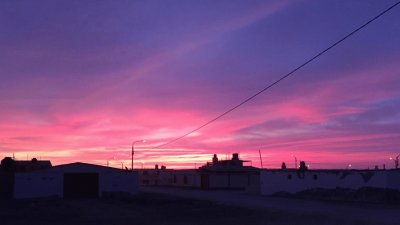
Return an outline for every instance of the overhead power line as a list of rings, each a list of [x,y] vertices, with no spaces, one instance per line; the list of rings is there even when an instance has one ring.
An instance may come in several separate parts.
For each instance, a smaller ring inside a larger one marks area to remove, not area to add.
[[[385,10],[380,13],[348,34],[343,37],[326,48],[291,71],[277,80],[257,92],[244,100],[238,104],[230,108],[216,117],[212,119],[200,126],[181,136],[169,141],[165,143],[152,148],[150,149],[155,149],[163,147],[184,138],[189,135],[197,131],[214,122],[222,117],[226,115],[250,101],[262,93],[276,85],[283,80],[287,78],[305,66],[318,58],[322,55],[350,37],[365,27],[385,14],[391,10],[395,7],[400,4],[400,1],[398,1]]]

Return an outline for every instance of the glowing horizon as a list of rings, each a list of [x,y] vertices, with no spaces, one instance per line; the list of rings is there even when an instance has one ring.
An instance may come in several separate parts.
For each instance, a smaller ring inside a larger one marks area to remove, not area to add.
[[[100,1],[96,3],[73,1],[44,1],[37,3],[26,1],[0,1],[0,47],[2,51],[0,61],[0,158],[15,155],[17,159],[36,158],[49,159],[55,165],[78,161],[118,167],[125,166],[130,167],[132,141],[146,139],[146,143],[135,143],[135,168],[154,168],[155,163],[170,168],[193,168],[209,161],[214,153],[224,160],[227,153],[239,153],[241,159],[250,160],[253,166],[260,166],[258,150],[262,151],[264,168],[279,168],[283,161],[290,168],[294,164],[292,154],[309,164],[311,168],[345,168],[350,164],[355,168],[380,167],[393,168],[394,163],[389,158],[400,154],[400,68],[398,63],[400,56],[400,15],[398,7],[365,29],[277,86],[220,120],[177,142],[159,149],[152,148],[187,133],[266,86],[389,6],[395,1],[329,2],[295,1],[202,1],[141,2],[125,1]]]

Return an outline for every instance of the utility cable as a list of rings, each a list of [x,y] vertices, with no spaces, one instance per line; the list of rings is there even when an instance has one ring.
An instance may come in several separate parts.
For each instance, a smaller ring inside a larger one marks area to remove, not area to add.
[[[150,149],[157,149],[165,146],[184,138],[189,135],[197,131],[214,122],[222,117],[226,115],[250,101],[262,93],[271,88],[283,80],[287,78],[305,66],[318,58],[322,55],[350,37],[365,27],[385,14],[391,10],[395,7],[400,4],[400,0],[371,19],[351,32],[332,44],[328,47],[321,51],[317,54],[285,75],[283,76],[266,87],[260,90],[251,96],[214,118],[200,126],[181,136],[165,143],[152,148]]]

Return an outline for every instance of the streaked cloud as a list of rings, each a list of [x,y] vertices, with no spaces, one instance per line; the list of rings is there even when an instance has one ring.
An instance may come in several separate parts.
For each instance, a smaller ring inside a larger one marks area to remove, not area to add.
[[[357,168],[391,163],[387,158],[398,153],[400,126],[400,70],[398,64],[400,48],[398,44],[400,14],[392,12],[269,91],[215,123],[177,142],[159,149],[154,147],[187,133],[270,83],[388,6],[392,2],[353,2],[255,1],[180,1],[144,3],[128,1],[100,1],[94,5],[89,2],[43,1],[39,4],[26,1],[5,1],[0,3],[0,46],[2,53],[0,64],[0,157],[16,154],[18,158],[35,157],[49,158],[56,164],[74,161],[82,161],[118,167],[130,166],[131,141],[145,139],[149,141],[135,146],[135,167],[152,167],[156,164],[179,168],[191,168],[208,160],[217,152],[222,159],[229,153],[238,152],[255,166],[259,166],[258,149],[262,150],[266,167],[279,167],[283,160],[291,166],[292,154],[318,168],[342,168],[350,163]]]

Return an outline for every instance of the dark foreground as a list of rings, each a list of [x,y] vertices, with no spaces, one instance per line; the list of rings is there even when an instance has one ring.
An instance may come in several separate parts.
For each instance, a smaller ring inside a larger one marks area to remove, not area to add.
[[[9,224],[33,225],[34,224],[42,225],[51,224],[72,224],[76,225],[81,224],[111,225],[116,224],[135,224],[139,225],[154,224],[161,225],[165,224],[182,225],[198,224],[211,225],[222,225],[249,224],[254,225],[263,224],[282,225],[286,224],[307,225],[322,225],[326,224],[357,225],[375,224],[377,223],[357,218],[358,219],[354,219],[346,215],[340,217],[334,216],[329,216],[318,213],[304,213],[270,209],[255,209],[240,207],[223,205],[211,201],[195,200],[160,194],[143,193],[133,197],[125,197],[96,199],[76,200],[61,200],[57,199],[49,200],[33,200],[27,201],[5,202],[0,202],[0,224],[4,225]],[[399,224],[394,221],[392,224]]]

